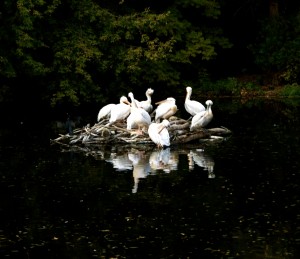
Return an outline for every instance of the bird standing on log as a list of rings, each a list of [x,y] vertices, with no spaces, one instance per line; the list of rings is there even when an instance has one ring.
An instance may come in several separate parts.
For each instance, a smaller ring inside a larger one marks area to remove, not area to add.
[[[158,148],[161,148],[170,146],[170,138],[169,133],[167,127],[169,127],[170,124],[168,120],[164,119],[161,123],[154,123],[156,122],[151,123],[148,129],[148,133],[151,140],[156,144]]]
[[[158,105],[155,111],[155,122],[159,123],[161,119],[168,119],[177,112],[176,100],[172,97],[167,98],[167,99],[156,103],[156,105]]]
[[[193,116],[200,112],[205,111],[205,108],[200,102],[193,100],[190,99],[192,92],[192,88],[190,87],[186,87],[186,96],[184,106],[187,112]]]
[[[149,113],[153,110],[153,107],[151,103],[151,97],[154,92],[154,90],[150,88],[148,88],[146,92],[145,93],[145,94],[147,98],[147,100],[141,101],[139,101],[135,99],[135,101],[137,105],[137,107],[143,108],[145,110]]]
[[[120,99],[120,103],[112,107],[109,122],[110,125],[117,121],[121,121],[126,119],[129,116],[130,112],[130,104],[126,96],[122,96]]]
[[[143,134],[142,128],[143,129],[144,128],[148,129],[149,126],[151,122],[151,118],[148,112],[142,108],[137,107],[134,97],[133,93],[131,92],[127,95],[130,97],[131,101],[131,103],[130,114],[127,119],[127,130],[130,130],[135,127],[138,127],[138,134]]]
[[[97,121],[98,123],[101,119],[108,118],[109,118],[111,114],[111,111],[112,107],[113,107],[117,104],[110,103],[112,104],[108,104],[102,107],[99,112],[97,117]]]
[[[206,103],[207,107],[206,110],[198,113],[192,118],[191,127],[190,125],[190,130],[192,131],[200,127],[202,128],[206,126],[209,122],[210,123],[213,118],[213,115],[211,107],[213,104],[214,103],[210,100],[207,100]]]

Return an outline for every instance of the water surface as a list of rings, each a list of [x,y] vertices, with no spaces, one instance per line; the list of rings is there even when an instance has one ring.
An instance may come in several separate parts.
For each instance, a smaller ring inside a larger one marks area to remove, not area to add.
[[[299,190],[300,186],[299,154],[299,100],[293,100],[289,103],[284,100],[279,101],[261,100],[244,101],[219,99],[213,102],[214,119],[209,127],[224,126],[232,130],[234,134],[219,141],[209,141],[176,146],[161,151],[155,148],[115,146],[100,147],[89,153],[64,150],[58,146],[49,146],[49,139],[55,137],[52,128],[46,126],[42,131],[22,125],[18,128],[3,128],[1,132],[1,160],[0,164],[1,178],[1,195],[0,256],[11,258],[300,258],[300,232]]]

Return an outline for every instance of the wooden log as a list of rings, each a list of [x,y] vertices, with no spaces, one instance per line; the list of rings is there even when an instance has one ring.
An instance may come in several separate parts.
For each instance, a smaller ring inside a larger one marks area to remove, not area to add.
[[[198,131],[191,134],[192,133],[189,133],[185,135],[176,136],[174,140],[171,141],[172,144],[177,144],[191,142],[191,141],[203,138],[209,138],[210,136],[210,134],[206,132],[202,131]]]
[[[190,125],[190,122],[186,122],[182,124],[174,124],[170,125],[170,128],[168,129],[173,130],[188,129],[189,129]]]
[[[209,132],[214,135],[225,135],[233,133],[228,129],[224,127],[219,127],[221,128],[215,128],[207,129],[208,131]]]
[[[91,126],[89,124],[82,128],[76,129],[73,131],[73,135],[68,134],[62,135],[55,139],[49,141],[53,144],[60,144],[64,146],[94,146],[100,144],[131,144],[153,144],[146,131],[143,135],[136,135],[126,129],[126,122],[118,122],[112,125],[109,124],[107,120],[104,120]],[[224,127],[213,128],[209,129],[199,129],[196,131],[190,132],[190,121],[173,116],[171,117],[169,131],[171,145],[176,144],[193,142],[200,139],[213,139],[210,137],[214,135],[221,136],[231,134],[230,130]]]

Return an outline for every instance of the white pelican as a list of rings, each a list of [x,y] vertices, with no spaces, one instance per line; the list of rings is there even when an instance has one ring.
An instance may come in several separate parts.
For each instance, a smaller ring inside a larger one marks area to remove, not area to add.
[[[153,109],[153,107],[151,103],[151,97],[154,92],[154,90],[150,88],[148,88],[145,94],[146,94],[147,100],[141,101],[135,100],[138,108],[139,107],[140,107],[147,111],[149,114]]]
[[[156,105],[158,105],[155,111],[155,122],[160,122],[160,119],[167,119],[169,118],[177,112],[176,100],[172,97],[167,98],[167,99],[156,103]]]
[[[109,124],[113,124],[114,122],[123,120],[127,118],[129,116],[130,112],[130,104],[128,100],[125,96],[122,96],[120,99],[120,103],[112,107],[111,112],[110,118],[109,120]]]
[[[192,92],[192,88],[190,87],[186,87],[186,96],[184,106],[187,112],[193,116],[200,112],[205,111],[205,107],[199,102],[194,100],[190,100],[190,99]]]
[[[127,95],[130,97],[131,101],[130,115],[128,116],[127,121],[127,130],[130,130],[135,127],[138,127],[138,133],[141,134],[142,134],[142,128],[144,127],[148,129],[148,125],[149,126],[151,122],[151,118],[148,112],[146,111],[142,108],[137,107],[134,97],[133,93],[131,92]]]
[[[112,104],[108,104],[102,107],[99,112],[97,118],[98,123],[101,119],[105,118],[109,118],[110,116],[112,107],[113,107],[117,104],[110,103]]]
[[[168,120],[164,119],[161,123],[156,123],[152,122],[149,127],[148,129],[148,133],[151,140],[156,144],[158,148],[161,148],[170,146],[170,137],[167,128],[170,124]]]
[[[192,118],[191,127],[190,125],[190,130],[192,131],[197,128],[200,127],[205,127],[213,118],[213,114],[211,108],[211,107],[213,104],[214,103],[210,100],[207,100],[206,103],[207,107],[206,110],[198,113]]]

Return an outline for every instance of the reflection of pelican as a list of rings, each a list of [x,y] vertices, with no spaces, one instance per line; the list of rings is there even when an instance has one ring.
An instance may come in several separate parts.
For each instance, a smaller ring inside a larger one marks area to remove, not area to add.
[[[120,99],[120,103],[113,106],[111,110],[111,114],[109,122],[111,124],[117,121],[120,121],[126,119],[130,113],[130,106],[128,100],[125,96],[122,96]]]
[[[102,118],[109,118],[110,116],[112,107],[113,107],[117,104],[110,103],[112,104],[108,104],[102,107],[99,112],[97,118],[98,123]]]
[[[164,120],[160,123],[151,123],[148,129],[148,133],[151,140],[160,148],[166,147],[170,146],[170,137],[167,128],[170,124],[168,120]]]
[[[156,105],[158,105],[155,111],[155,122],[160,122],[160,119],[167,119],[169,118],[177,112],[176,100],[172,97],[167,98],[167,99],[156,103]]]
[[[127,130],[131,130],[133,128],[137,126],[140,134],[142,133],[142,128],[145,127],[148,129],[148,125],[149,126],[151,122],[151,118],[148,112],[146,111],[142,108],[138,108],[136,105],[134,97],[132,92],[131,92],[127,95],[130,97],[131,101],[131,105],[130,114],[127,119]]]
[[[104,160],[113,164],[113,169],[114,167],[117,171],[132,170],[132,162],[128,157],[127,152],[126,154],[118,155],[114,153],[112,153],[109,159]]]
[[[214,166],[215,164],[213,158],[203,152],[203,150],[200,151],[190,150],[190,152],[188,155],[190,161],[188,162],[190,163],[189,165],[190,169],[194,169],[194,163],[208,171],[208,178],[215,178],[214,170]]]
[[[153,107],[151,103],[151,97],[154,92],[154,90],[150,88],[148,88],[145,94],[146,94],[147,100],[143,101],[139,101],[135,100],[137,105],[137,107],[143,108],[145,110],[149,113],[152,111]]]
[[[163,149],[152,152],[149,159],[150,167],[151,165],[152,170],[162,170],[168,173],[173,170],[177,170],[178,160],[179,160],[178,155],[178,153],[174,151],[175,152],[170,152],[170,148],[165,148],[167,149]]]
[[[200,112],[204,111],[205,109],[205,107],[199,102],[194,100],[190,100],[190,99],[192,92],[192,88],[190,87],[186,87],[186,96],[184,106],[187,112],[193,116]]]
[[[132,190],[132,193],[136,193],[138,188],[139,179],[144,178],[146,178],[151,170],[149,163],[149,156],[147,156],[142,152],[136,152],[134,153],[128,153],[128,157],[131,161],[133,165],[133,170],[134,186]]]
[[[198,113],[192,118],[192,120],[190,128],[191,131],[199,127],[205,127],[211,121],[213,117],[213,113],[212,112],[211,107],[213,103],[211,100],[207,100],[206,103],[207,107],[205,111]]]

